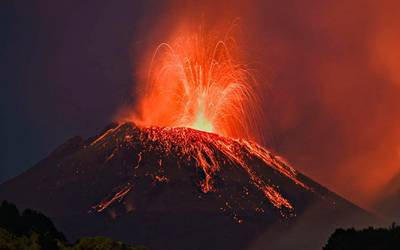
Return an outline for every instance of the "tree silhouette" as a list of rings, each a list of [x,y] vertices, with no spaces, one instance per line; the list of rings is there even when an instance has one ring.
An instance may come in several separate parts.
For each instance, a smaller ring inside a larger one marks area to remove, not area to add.
[[[388,228],[375,228],[371,227],[361,230],[357,230],[353,228],[347,229],[337,229],[330,237],[327,243],[322,250],[394,250],[400,249],[400,227],[394,223]]]
[[[143,250],[146,248],[140,247],[134,247],[127,244],[104,237],[81,238],[74,244],[70,244],[68,243],[64,234],[57,230],[52,221],[47,217],[41,213],[30,209],[26,209],[20,214],[16,206],[4,200],[0,206],[0,250],[7,249],[13,250],[26,249],[49,250],[127,250]]]

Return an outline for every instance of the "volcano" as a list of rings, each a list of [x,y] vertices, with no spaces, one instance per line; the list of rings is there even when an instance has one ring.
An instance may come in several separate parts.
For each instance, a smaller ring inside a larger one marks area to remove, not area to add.
[[[100,135],[85,140],[76,136],[60,146],[46,158],[24,173],[0,185],[0,198],[15,202],[20,208],[29,207],[43,212],[54,220],[56,225],[72,240],[83,236],[104,235],[131,243],[144,245],[152,249],[263,249],[291,249],[312,249],[320,247],[335,227],[347,224],[352,226],[371,220],[373,216],[323,187],[297,171],[284,160],[251,141],[230,138],[189,128],[138,127],[131,123],[110,124]]]

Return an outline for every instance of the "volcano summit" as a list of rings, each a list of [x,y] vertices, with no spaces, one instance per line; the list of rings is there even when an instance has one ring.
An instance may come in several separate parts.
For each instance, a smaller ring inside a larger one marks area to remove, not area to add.
[[[219,135],[187,128],[166,128],[160,127],[140,128],[131,123],[112,124],[101,134],[87,140],[77,137],[72,138],[58,148],[46,158],[26,172],[0,186],[0,198],[15,202],[18,206],[37,209],[49,215],[60,229],[71,239],[89,235],[104,235],[135,244],[141,244],[154,249],[265,249],[267,243],[270,249],[290,249],[289,242],[281,240],[278,246],[273,239],[279,237],[299,237],[289,241],[299,249],[312,249],[321,245],[335,226],[364,222],[372,218],[366,212],[324,188],[291,167],[288,163],[251,141],[227,138]],[[304,226],[305,221],[309,227],[310,235],[303,231],[301,236],[296,233],[296,225]]]

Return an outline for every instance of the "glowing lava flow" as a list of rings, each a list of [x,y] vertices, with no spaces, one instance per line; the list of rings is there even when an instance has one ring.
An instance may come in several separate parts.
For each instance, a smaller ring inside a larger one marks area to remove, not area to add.
[[[187,127],[237,138],[259,138],[256,117],[259,117],[257,101],[254,92],[255,81],[244,65],[237,62],[237,50],[233,38],[229,36],[220,39],[210,34],[201,31],[198,33],[179,36],[170,43],[163,43],[158,46],[152,57],[151,64],[146,81],[142,87],[143,92],[137,108],[136,114],[129,120],[142,127],[158,126],[163,127]]]
[[[128,184],[93,208],[100,212],[114,201],[123,198],[135,184],[134,178],[152,176],[154,182],[170,183],[174,181],[177,169],[197,167],[202,170],[202,174],[199,178],[198,186],[203,193],[212,193],[221,194],[222,190],[218,187],[217,180],[228,181],[236,172],[241,179],[245,188],[245,195],[241,194],[229,193],[226,202],[230,204],[235,203],[231,199],[236,196],[238,200],[246,198],[251,187],[258,192],[277,209],[292,213],[294,208],[290,200],[281,193],[278,186],[272,183],[268,176],[276,174],[285,178],[302,189],[311,190],[297,175],[296,171],[286,163],[257,144],[247,140],[229,138],[188,128],[175,128],[161,127],[139,128],[130,123],[124,123],[106,132],[93,142],[90,146],[103,148],[113,141],[118,142],[117,150],[112,150],[111,157],[115,157],[119,151],[136,152],[136,160],[132,164],[134,177]],[[264,210],[258,207],[256,209]]]

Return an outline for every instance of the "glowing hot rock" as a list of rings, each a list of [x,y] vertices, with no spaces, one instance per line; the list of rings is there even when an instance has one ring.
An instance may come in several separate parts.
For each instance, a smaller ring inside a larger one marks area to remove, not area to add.
[[[225,40],[221,40],[214,36],[200,32],[195,34],[180,35],[171,42],[160,44],[153,54],[146,81],[140,87],[142,97],[139,102],[133,120],[137,125],[145,127],[157,126],[166,127],[188,127],[204,131],[217,133],[225,136],[247,138],[253,138],[257,136],[256,122],[255,120],[257,107],[254,92],[254,81],[245,66],[237,62],[234,41],[231,37]]]

